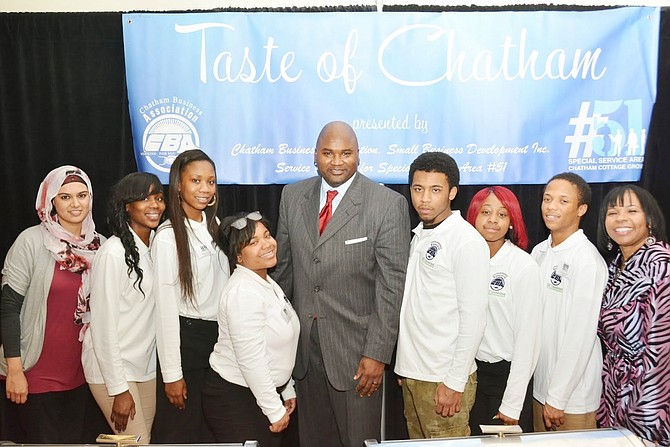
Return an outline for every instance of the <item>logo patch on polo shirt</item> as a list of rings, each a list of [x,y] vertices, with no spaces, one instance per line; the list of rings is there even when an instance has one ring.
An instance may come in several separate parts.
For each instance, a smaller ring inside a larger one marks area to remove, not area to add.
[[[435,241],[432,241],[429,247],[426,252],[426,256],[425,254],[426,259],[430,261],[434,259],[437,254],[438,251],[442,248],[439,242]]]
[[[552,287],[558,288],[562,284],[563,280],[569,278],[570,265],[564,262],[560,267],[555,265],[553,271],[550,276],[550,282]]]
[[[492,275],[492,278],[489,284],[489,296],[494,296],[500,298],[504,298],[506,295],[506,290],[505,290],[507,274],[503,272],[497,272]]]
[[[490,289],[497,292],[501,290],[505,287],[505,280],[507,275],[505,273],[499,272],[501,273],[495,273],[490,283]]]

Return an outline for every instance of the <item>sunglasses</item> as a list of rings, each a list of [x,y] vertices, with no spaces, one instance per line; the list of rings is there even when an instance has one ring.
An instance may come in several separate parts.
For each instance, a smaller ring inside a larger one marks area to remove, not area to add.
[[[262,216],[259,211],[255,211],[247,214],[247,215],[240,218],[232,222],[230,226],[238,230],[244,229],[248,225],[248,220],[257,221],[261,220]]]

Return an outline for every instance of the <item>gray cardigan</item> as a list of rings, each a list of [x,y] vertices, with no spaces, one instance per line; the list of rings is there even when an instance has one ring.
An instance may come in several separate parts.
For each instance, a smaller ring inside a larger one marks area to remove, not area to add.
[[[2,289],[7,285],[18,294],[25,297],[21,308],[20,319],[21,330],[20,341],[21,354],[24,370],[28,370],[35,365],[41,354],[44,338],[46,321],[47,299],[53,277],[55,259],[45,247],[42,232],[39,225],[24,230],[17,238],[7,253],[2,271]],[[7,375],[7,365],[4,352],[4,347],[0,347],[0,374]]]

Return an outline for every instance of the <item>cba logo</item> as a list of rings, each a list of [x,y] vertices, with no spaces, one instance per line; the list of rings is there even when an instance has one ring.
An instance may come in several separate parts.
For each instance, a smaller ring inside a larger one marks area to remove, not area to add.
[[[174,159],[181,153],[187,150],[199,148],[200,144],[198,133],[194,123],[202,112],[189,101],[184,101],[174,96],[168,104],[163,104],[162,100],[156,100],[147,106],[143,106],[140,110],[147,124],[143,135],[142,144],[143,150],[141,154],[156,169],[163,172],[169,172]]]
[[[438,242],[432,241],[426,253],[426,259],[430,261],[434,259],[437,253],[441,248],[441,246]]]

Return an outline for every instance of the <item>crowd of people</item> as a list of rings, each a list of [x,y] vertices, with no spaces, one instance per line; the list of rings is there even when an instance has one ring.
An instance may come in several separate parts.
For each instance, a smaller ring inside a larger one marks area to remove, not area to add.
[[[261,446],[279,446],[291,419],[298,415],[300,446],[361,447],[365,439],[380,439],[384,380],[393,376],[401,387],[408,434],[412,439],[478,435],[482,424],[520,425],[525,432],[623,427],[650,443],[670,447],[670,253],[663,214],[652,194],[636,185],[617,186],[606,195],[598,211],[598,250],[579,227],[592,199],[589,185],[576,173],[558,173],[545,184],[540,211],[550,235],[531,250],[520,204],[511,190],[499,185],[477,191],[464,215],[451,207],[459,189],[459,166],[449,155],[435,151],[418,155],[409,169],[410,201],[421,222],[411,231],[407,199],[356,171],[360,162],[357,136],[347,123],[329,122],[317,137],[314,159],[319,175],[283,188],[275,241],[269,221],[258,211],[245,211],[219,219],[216,168],[208,154],[197,148],[178,154],[171,167],[166,201],[160,180],[152,174],[131,173],[116,183],[108,203],[109,240],[97,233],[92,217],[93,190],[88,176],[76,166],[61,166],[48,173],[39,188],[35,207],[41,223],[20,233],[3,262],[0,308],[0,386],[6,398],[0,400],[0,423],[6,439],[20,443],[91,443],[102,430],[91,420],[100,413],[113,433],[140,436],[140,443],[198,443],[259,441]],[[600,253],[611,253],[613,260],[608,267]]]

